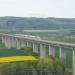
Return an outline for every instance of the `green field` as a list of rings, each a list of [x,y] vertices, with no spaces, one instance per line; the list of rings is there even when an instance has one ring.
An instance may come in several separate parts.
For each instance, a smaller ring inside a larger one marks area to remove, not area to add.
[[[23,30],[26,32],[59,32],[61,30]]]
[[[0,57],[11,56],[27,56],[32,54],[30,53],[29,53],[23,50],[18,50],[14,48],[9,49],[4,46],[4,45],[0,43]]]
[[[22,30],[22,32],[20,33],[27,35],[39,36],[43,39],[52,40],[62,41],[62,38],[64,37],[61,37],[67,34],[70,34],[72,30],[68,29],[62,29],[50,30],[37,30],[29,29],[31,30],[27,29],[29,30]]]
[[[29,32],[56,32],[65,31],[67,31],[65,32],[70,31],[75,29],[57,29],[53,30],[49,29],[51,30],[47,29],[49,30],[45,29],[41,29],[43,30],[38,29],[34,30],[36,29],[28,29],[26,30],[26,29],[22,31]]]
[[[41,30],[29,29],[31,30],[28,29],[26,30],[22,30],[22,32],[27,33],[27,32],[34,33],[44,33],[48,34],[46,33],[51,34],[55,34],[53,33],[58,34],[67,34],[72,32],[74,30],[70,29],[59,29],[51,30],[47,30],[43,29],[45,30]]]

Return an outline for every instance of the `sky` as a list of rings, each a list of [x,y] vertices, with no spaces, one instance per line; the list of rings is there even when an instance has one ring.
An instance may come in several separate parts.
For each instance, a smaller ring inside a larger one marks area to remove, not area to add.
[[[63,18],[75,18],[75,0],[0,0],[0,16],[10,16],[25,17],[44,17],[42,18],[51,17],[56,17],[60,18],[58,17]]]

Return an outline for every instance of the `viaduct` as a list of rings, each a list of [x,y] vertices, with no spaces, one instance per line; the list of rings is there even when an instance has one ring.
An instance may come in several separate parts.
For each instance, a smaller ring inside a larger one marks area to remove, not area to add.
[[[33,50],[34,53],[38,53],[38,50],[39,50],[40,54],[40,58],[45,58],[46,56],[46,46],[48,46],[48,55],[52,55],[54,58],[55,54],[55,48],[58,47],[59,49],[59,57],[65,59],[66,59],[66,52],[67,48],[73,49],[72,50],[73,55],[72,53],[73,65],[73,75],[75,75],[75,44],[70,43],[66,43],[54,41],[42,40],[41,39],[37,40],[25,37],[19,36],[8,34],[0,33],[0,36],[2,40],[2,44],[3,42],[7,48],[9,48],[13,47],[19,49],[25,47],[25,46],[30,47],[32,46]],[[38,49],[38,45],[39,45],[39,49]]]

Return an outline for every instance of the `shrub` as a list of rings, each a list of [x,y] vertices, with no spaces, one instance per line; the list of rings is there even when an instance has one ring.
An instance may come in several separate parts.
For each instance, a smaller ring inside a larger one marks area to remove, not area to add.
[[[32,47],[24,47],[26,48],[21,48],[21,50],[25,50],[24,51],[32,53],[33,51]]]

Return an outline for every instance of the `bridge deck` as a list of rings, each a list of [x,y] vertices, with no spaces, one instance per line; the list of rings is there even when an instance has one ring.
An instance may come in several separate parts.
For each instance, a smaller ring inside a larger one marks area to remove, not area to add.
[[[71,43],[62,42],[54,41],[43,40],[41,39],[42,40],[37,40],[25,37],[13,35],[8,34],[0,33],[0,35],[5,36],[13,37],[16,38],[26,40],[33,41],[39,43],[50,45],[48,44],[56,46],[62,46],[71,48],[75,48],[75,44]]]

